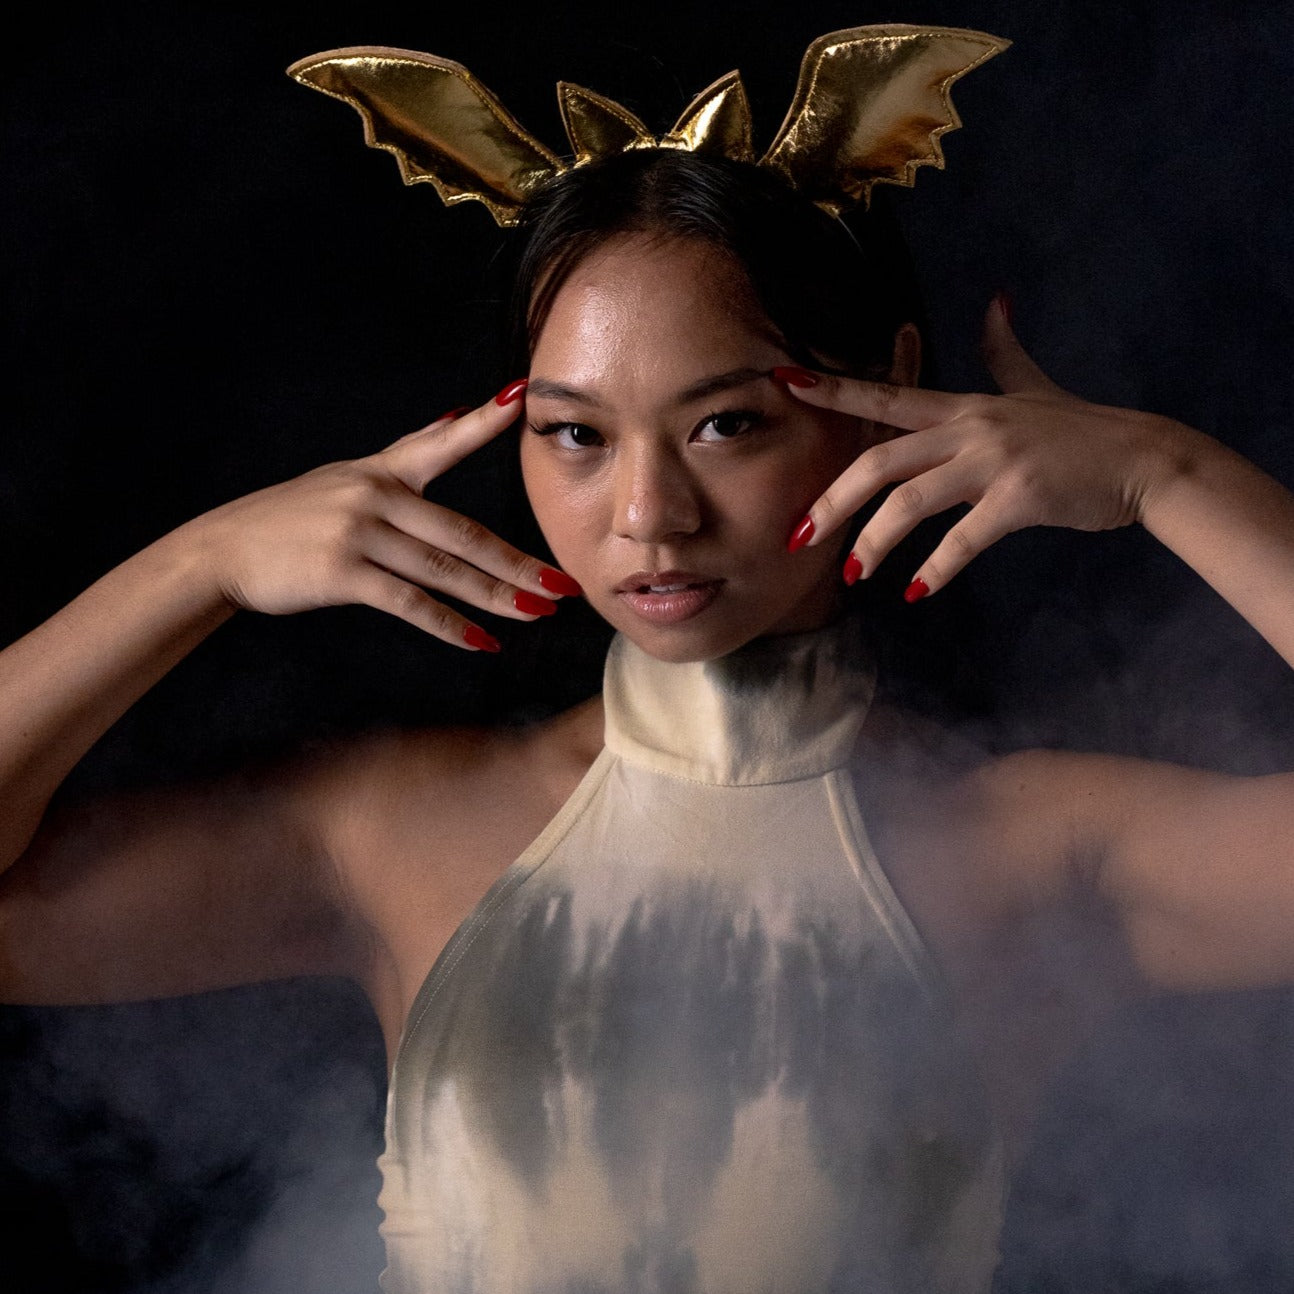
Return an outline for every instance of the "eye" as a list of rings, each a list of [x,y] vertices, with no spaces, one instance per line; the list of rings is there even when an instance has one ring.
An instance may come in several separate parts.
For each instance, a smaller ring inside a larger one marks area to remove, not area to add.
[[[763,415],[750,410],[730,410],[712,414],[700,423],[693,435],[692,440],[704,443],[719,443],[737,438],[753,430],[763,422]]]
[[[601,436],[597,431],[587,425],[569,422],[551,422],[539,425],[528,424],[529,430],[536,435],[543,437],[556,437],[557,443],[562,449],[575,450],[596,447],[601,441]]]

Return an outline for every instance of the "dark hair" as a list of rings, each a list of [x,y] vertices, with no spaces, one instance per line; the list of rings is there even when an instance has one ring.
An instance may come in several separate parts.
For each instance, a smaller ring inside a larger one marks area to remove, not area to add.
[[[910,257],[895,218],[881,195],[873,196],[872,209],[854,218],[855,233],[799,195],[778,174],[757,165],[673,149],[632,150],[567,172],[528,202],[523,222],[524,242],[515,276],[510,341],[514,361],[528,359],[559,288],[572,270],[593,250],[614,236],[636,233],[659,239],[698,239],[725,253],[744,271],[764,313],[778,330],[792,359],[807,366],[834,368],[857,375],[879,376],[889,369],[895,333],[904,322],[925,323]]]

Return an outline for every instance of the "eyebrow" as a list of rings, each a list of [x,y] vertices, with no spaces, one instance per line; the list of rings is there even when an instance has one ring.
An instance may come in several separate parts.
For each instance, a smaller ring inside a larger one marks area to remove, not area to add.
[[[674,397],[672,403],[676,406],[682,406],[730,389],[745,385],[757,379],[769,377],[769,370],[744,367],[701,379],[680,391]],[[528,384],[527,395],[533,397],[561,399],[597,408],[605,407],[606,403],[587,391],[544,378],[533,378]]]

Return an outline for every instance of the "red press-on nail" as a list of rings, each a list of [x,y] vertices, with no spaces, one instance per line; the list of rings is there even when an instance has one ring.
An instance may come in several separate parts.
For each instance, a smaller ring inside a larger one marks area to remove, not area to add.
[[[1005,289],[999,289],[995,299],[1009,327],[1013,325],[1014,309],[1011,294]]]
[[[846,586],[853,586],[862,575],[863,567],[857,556],[851,551],[844,564],[843,573],[843,579]]]
[[[502,649],[500,643],[488,633],[476,626],[470,625],[463,631],[463,640],[467,645],[477,649],[489,652],[498,652]]]
[[[471,406],[465,406],[456,407],[443,414],[435,421],[455,420],[471,410]]]
[[[930,593],[929,587],[925,581],[918,577],[911,582],[903,594],[905,602],[910,604],[919,601]]]
[[[523,378],[513,381],[503,388],[495,397],[495,402],[500,406],[505,406],[518,400],[524,392],[528,384],[528,379]]]
[[[797,526],[789,538],[787,545],[788,552],[794,553],[808,543],[814,533],[814,523],[811,517],[806,516]]]
[[[516,609],[526,614],[544,616],[549,616],[555,614],[558,605],[549,599],[520,589],[514,595],[513,603]]]
[[[805,388],[817,386],[819,379],[816,375],[800,366],[777,366],[771,369],[770,375],[774,380],[790,386]]]
[[[582,588],[573,578],[558,569],[544,567],[539,573],[539,581],[544,588],[551,592],[564,596],[576,597],[582,595]]]

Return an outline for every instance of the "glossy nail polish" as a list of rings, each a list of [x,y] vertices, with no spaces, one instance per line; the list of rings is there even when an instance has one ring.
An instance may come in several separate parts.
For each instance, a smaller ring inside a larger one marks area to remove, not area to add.
[[[1005,289],[999,289],[995,297],[998,307],[1001,311],[1009,327],[1013,325],[1014,312],[1011,294]]]
[[[903,594],[904,601],[910,604],[918,601],[927,596],[930,590],[926,582],[918,577],[911,582]]]
[[[505,406],[518,400],[524,392],[528,384],[528,379],[523,378],[510,383],[501,390],[495,397],[495,402],[500,406]]]
[[[441,415],[436,421],[455,420],[471,410],[471,406],[458,406]]]
[[[555,614],[558,605],[549,599],[520,589],[514,595],[513,601],[516,609],[526,614],[544,616],[549,616]]]
[[[844,564],[843,571],[843,579],[846,586],[853,586],[862,575],[862,564],[854,553],[850,552]]]
[[[816,375],[800,366],[777,366],[771,369],[770,375],[774,380],[790,386],[802,388],[809,388],[817,385],[819,380]]]
[[[500,652],[501,644],[492,636],[476,626],[470,625],[463,631],[463,640],[469,646],[487,652]]]
[[[573,578],[558,569],[544,567],[539,573],[539,581],[543,587],[551,592],[564,596],[576,597],[582,595],[582,588]]]
[[[788,539],[787,548],[788,552],[794,553],[808,543],[814,534],[815,526],[811,517],[806,516],[797,526]]]

